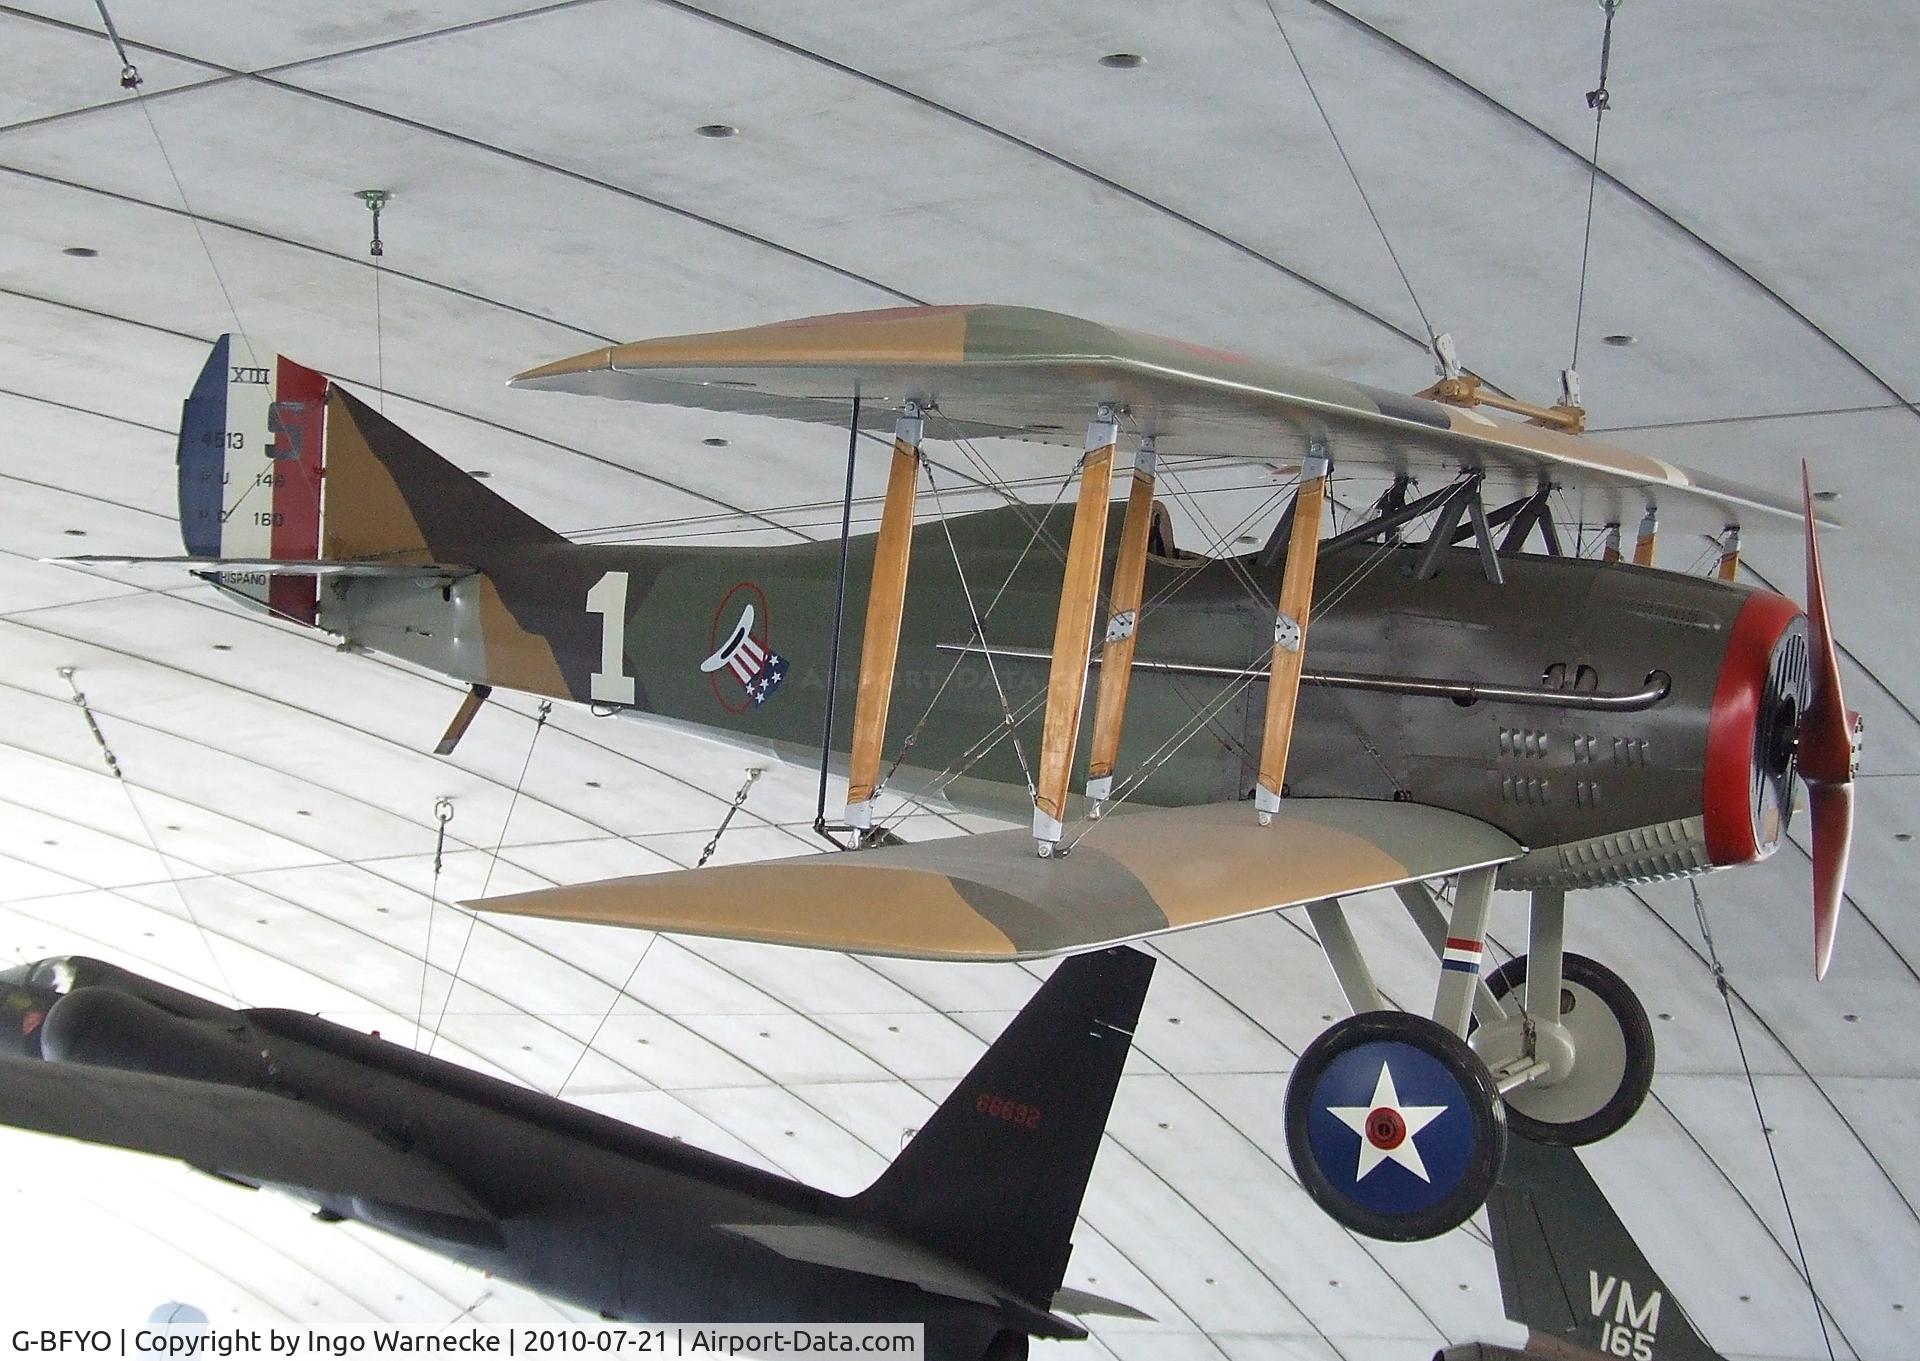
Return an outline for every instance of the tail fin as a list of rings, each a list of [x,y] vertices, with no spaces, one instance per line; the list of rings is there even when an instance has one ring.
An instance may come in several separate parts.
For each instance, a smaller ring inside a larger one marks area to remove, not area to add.
[[[306,563],[317,561],[484,567],[486,558],[502,550],[561,538],[317,372],[278,355],[256,356],[230,335],[216,343],[184,406],[177,456],[181,529],[187,553],[198,559]],[[317,610],[317,577],[303,573],[237,570],[218,574],[222,584],[287,616],[312,624]]]
[[[1038,1308],[1047,1309],[1064,1276],[1073,1229],[1155,964],[1151,957],[1125,947],[1069,958],[1052,975],[880,1178],[854,1201],[857,1213],[978,1271]]]
[[[1643,1361],[1721,1361],[1720,1355],[1702,1339],[1675,1298],[1652,1268],[1573,1148],[1543,1146],[1515,1137],[1488,1209],[1503,1300],[1508,1317],[1531,1330],[1525,1355],[1631,1357]]]

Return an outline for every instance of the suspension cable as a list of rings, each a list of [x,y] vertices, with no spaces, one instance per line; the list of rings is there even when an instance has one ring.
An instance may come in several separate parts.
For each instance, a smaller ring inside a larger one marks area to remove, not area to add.
[[[433,812],[437,825],[436,839],[432,867],[432,880],[424,946],[423,951],[419,995],[414,1028],[414,1049],[418,1051],[424,1028],[424,1020],[433,934],[448,826],[454,815],[454,805],[451,796],[442,796],[435,800]]]
[[[1613,21],[1621,0],[1598,0],[1605,15],[1597,87],[1586,94],[1587,105],[1594,110],[1594,130],[1590,167],[1589,191],[1586,209],[1576,311],[1569,368],[1577,370],[1578,364],[1595,208],[1603,118],[1610,105],[1608,82]]]
[[[72,691],[72,703],[78,707],[99,750],[108,773],[120,786],[152,852],[159,861],[186,916],[199,938],[227,995],[239,1006],[242,1001],[212,943],[211,936],[195,911],[170,861],[159,848],[151,825],[136,798],[117,757],[109,745],[86,696],[75,680],[75,667],[65,666],[56,669]]]
[[[539,704],[536,721],[519,776],[512,790],[509,804],[493,849],[478,897],[485,897],[498,864],[513,815],[525,783],[535,749],[553,708],[552,700],[543,699]],[[430,1055],[436,1045],[449,1010],[453,995],[459,984],[462,967],[478,921],[478,912],[457,908],[467,917],[467,927],[448,985],[425,1051]]]
[[[131,93],[145,120],[186,215],[192,224],[217,285],[233,318],[235,328],[254,363],[258,365],[258,359],[234,300],[209,244],[200,215],[193,209],[184,186],[148,106],[143,86],[144,82],[109,14],[105,0],[94,0],[107,34],[122,64],[119,82],[121,88]]]
[[[1822,1302],[1812,1280],[1807,1256],[1774,1144],[1772,1128],[1767,1123],[1759,1092],[1745,1048],[1732,999],[1732,990],[1717,952],[1697,879],[1689,879],[1695,915],[1707,950],[1714,981],[1725,1006],[1731,1030],[1766,1147],[1799,1262],[1800,1274],[1807,1285],[1829,1361],[1835,1361],[1835,1353]]]
[[[1436,344],[1438,338],[1425,310],[1353,163],[1344,147],[1327,110],[1306,70],[1280,16],[1275,0],[1266,0],[1267,8],[1342,161],[1406,289],[1425,330],[1430,347]]]

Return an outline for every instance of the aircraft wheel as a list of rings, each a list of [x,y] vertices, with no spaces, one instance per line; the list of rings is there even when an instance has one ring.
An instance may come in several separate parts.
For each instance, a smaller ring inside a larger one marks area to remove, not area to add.
[[[1348,1017],[1325,1030],[1302,1052],[1287,1086],[1284,1124],[1290,1153],[1305,1190],[1337,1223],[1373,1238],[1411,1242],[1437,1236],[1467,1221],[1485,1203],[1505,1160],[1507,1133],[1500,1096],[1488,1067],[1452,1032],[1422,1015],[1379,1010]]]
[[[1655,1068],[1655,1043],[1647,1013],[1631,987],[1613,971],[1588,957],[1569,952],[1563,956],[1563,979],[1557,1019],[1572,1059],[1564,1075],[1528,1084],[1507,1093],[1508,1122],[1516,1132],[1536,1142],[1575,1147],[1597,1142],[1620,1130],[1640,1108],[1649,1092]],[[1508,961],[1486,978],[1489,989],[1500,999],[1519,994],[1527,974],[1525,956]]]

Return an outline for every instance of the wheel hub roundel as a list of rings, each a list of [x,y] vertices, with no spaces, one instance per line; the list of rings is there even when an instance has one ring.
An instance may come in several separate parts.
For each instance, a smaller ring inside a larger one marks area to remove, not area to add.
[[[1505,1129],[1497,1090],[1484,1064],[1451,1032],[1422,1016],[1373,1011],[1331,1026],[1303,1052],[1287,1088],[1286,1123],[1289,1147],[1304,1187],[1337,1222],[1375,1237],[1404,1241],[1433,1237],[1462,1223],[1484,1202],[1504,1157]]]

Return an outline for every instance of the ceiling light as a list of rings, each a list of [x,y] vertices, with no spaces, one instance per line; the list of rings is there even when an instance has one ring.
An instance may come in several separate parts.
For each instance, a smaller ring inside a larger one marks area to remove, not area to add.
[[[1603,343],[1616,347],[1628,347],[1637,343],[1637,337],[1627,333],[1613,333],[1602,337]]]
[[[1145,59],[1141,54],[1129,52],[1114,52],[1099,58],[1099,64],[1110,69],[1132,70],[1144,65]]]
[[[702,440],[702,444],[708,447],[717,448],[730,447],[730,440],[723,437],[709,437]]]
[[[97,257],[99,253],[95,248],[83,246],[70,246],[62,249],[62,254],[71,257],[84,259]]]
[[[727,139],[738,135],[739,129],[733,125],[721,123],[711,123],[697,127],[695,131],[697,135],[712,139]]]

